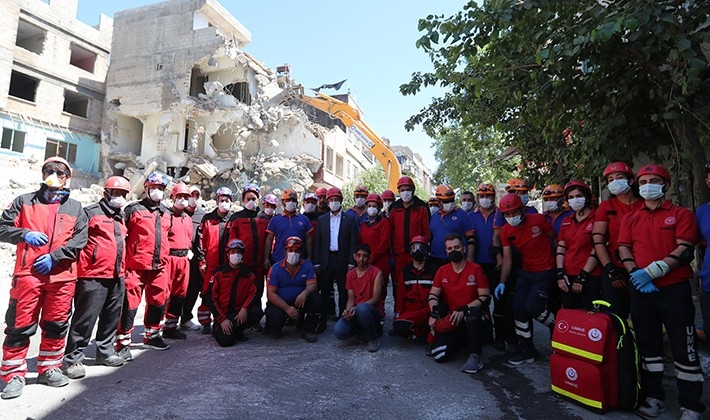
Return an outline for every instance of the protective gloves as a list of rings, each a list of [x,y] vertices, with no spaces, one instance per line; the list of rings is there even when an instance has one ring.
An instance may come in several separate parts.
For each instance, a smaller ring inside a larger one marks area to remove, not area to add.
[[[24,235],[23,240],[29,245],[33,247],[39,247],[44,245],[48,243],[48,236],[41,232],[33,231],[29,231]]]
[[[44,254],[37,259],[33,265],[34,269],[41,274],[45,275],[49,274],[52,269],[56,263],[50,254]]]
[[[640,269],[633,271],[630,275],[630,280],[632,284],[636,289],[640,290],[640,288],[652,282],[654,278],[648,273],[647,273],[645,269]]]
[[[505,285],[504,283],[500,283],[495,289],[494,292],[494,296],[495,298],[500,300],[502,297],[505,291]]]
[[[649,293],[658,292],[659,290],[652,282],[649,283],[637,289],[642,293]]]

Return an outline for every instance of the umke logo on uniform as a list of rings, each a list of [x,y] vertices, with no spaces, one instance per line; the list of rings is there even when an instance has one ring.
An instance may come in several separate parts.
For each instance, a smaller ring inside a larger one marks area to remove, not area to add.
[[[469,275],[466,284],[468,286],[475,286],[476,284],[476,279],[475,275]]]
[[[664,220],[664,222],[665,224],[671,226],[669,225],[674,225],[676,222],[676,218],[672,216],[668,217]]]
[[[539,226],[534,226],[531,228],[532,234],[533,239],[541,234],[541,230]]]

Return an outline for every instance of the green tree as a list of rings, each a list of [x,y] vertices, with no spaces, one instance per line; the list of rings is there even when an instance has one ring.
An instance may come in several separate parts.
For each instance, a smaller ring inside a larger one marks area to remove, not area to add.
[[[431,135],[446,133],[452,126],[489,126],[504,136],[503,145],[519,150],[524,175],[534,182],[562,181],[572,178],[597,176],[607,162],[637,158],[643,162],[662,160],[670,164],[673,174],[701,174],[705,159],[704,146],[710,143],[710,86],[707,49],[710,38],[709,2],[694,0],[682,2],[669,0],[616,2],[606,1],[587,2],[542,0],[484,0],[480,5],[471,0],[454,16],[429,16],[418,23],[423,34],[417,43],[431,58],[435,71],[428,73],[414,73],[411,80],[400,88],[403,94],[415,94],[427,85],[440,85],[448,91],[407,121],[408,129],[420,124]],[[694,193],[707,199],[707,189],[696,181]]]
[[[388,188],[386,176],[384,170],[381,165],[376,165],[358,174],[358,178],[343,186],[342,190],[344,197],[343,204],[343,208],[348,208],[354,206],[353,193],[355,188],[360,185],[365,185],[370,193],[376,193],[380,194]],[[428,199],[428,195],[425,199],[420,193],[424,190],[416,179],[415,180],[413,177],[417,194],[424,200]],[[393,192],[397,195],[397,190]]]

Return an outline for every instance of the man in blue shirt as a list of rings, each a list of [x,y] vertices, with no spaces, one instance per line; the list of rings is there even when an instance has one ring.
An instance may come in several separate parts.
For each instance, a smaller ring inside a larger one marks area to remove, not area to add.
[[[432,262],[436,263],[440,266],[449,262],[445,247],[445,237],[449,234],[457,234],[466,246],[465,258],[473,262],[475,246],[474,247],[475,235],[473,223],[469,215],[463,210],[457,207],[455,203],[455,194],[452,188],[446,185],[441,185],[436,188],[436,196],[439,206],[439,211],[433,214],[430,221],[430,229],[432,237],[432,241],[430,255]]]
[[[298,236],[305,245],[301,253],[303,258],[309,258],[312,254],[312,241],[310,233],[312,229],[312,225],[308,217],[298,212],[299,202],[297,193],[291,189],[285,189],[281,195],[281,202],[284,210],[280,215],[276,215],[270,220],[266,230],[264,266],[267,270],[270,265],[282,260],[285,258],[285,245],[286,239],[292,236]]]

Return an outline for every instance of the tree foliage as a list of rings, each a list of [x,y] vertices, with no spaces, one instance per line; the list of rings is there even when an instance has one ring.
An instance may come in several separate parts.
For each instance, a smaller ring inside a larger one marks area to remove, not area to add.
[[[365,185],[370,193],[376,193],[381,194],[384,190],[388,189],[386,175],[382,166],[380,165],[376,165],[358,174],[357,179],[343,186],[342,191],[344,196],[343,205],[344,208],[349,208],[354,204],[353,193],[356,187],[360,185]],[[417,179],[413,178],[415,184],[415,188],[418,193],[424,191]],[[397,190],[393,192],[397,195]]]
[[[659,160],[669,163],[674,173],[700,173],[706,156],[702,147],[710,142],[710,83],[708,66],[710,45],[710,2],[696,0],[680,1],[619,1],[485,0],[479,5],[471,0],[454,16],[429,16],[418,23],[422,35],[416,44],[429,54],[434,66],[432,73],[414,73],[411,80],[400,88],[403,95],[415,94],[427,85],[440,85],[448,91],[408,120],[407,129],[421,124],[431,136],[443,136],[453,127],[490,127],[503,135],[503,145],[518,149],[523,163],[523,172],[532,182],[562,181],[571,178],[596,176],[609,161],[638,159],[644,162]]]

